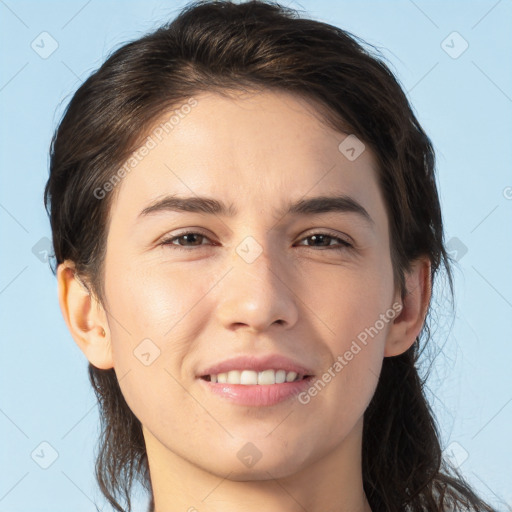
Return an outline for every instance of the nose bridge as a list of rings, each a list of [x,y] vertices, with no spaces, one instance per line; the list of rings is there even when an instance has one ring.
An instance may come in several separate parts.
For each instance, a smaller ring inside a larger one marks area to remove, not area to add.
[[[271,236],[267,236],[263,241],[260,235],[259,241],[252,236],[246,236],[236,248],[232,256],[231,263],[234,268],[232,272],[236,272],[236,277],[242,287],[245,282],[250,287],[260,283],[260,289],[265,292],[269,292],[277,285],[276,280],[276,276],[282,263],[281,256],[275,247],[270,250]]]
[[[285,284],[287,273],[283,267],[285,263],[284,256],[275,248],[269,248],[269,243],[273,237],[268,234],[264,238],[260,236],[260,242],[252,236],[247,236],[234,249],[229,262],[230,271],[223,282],[219,293],[220,299],[217,312],[219,318],[226,328],[235,324],[243,324],[255,330],[264,330],[275,322],[281,323],[290,326],[296,322],[298,314],[296,301],[289,285]]]

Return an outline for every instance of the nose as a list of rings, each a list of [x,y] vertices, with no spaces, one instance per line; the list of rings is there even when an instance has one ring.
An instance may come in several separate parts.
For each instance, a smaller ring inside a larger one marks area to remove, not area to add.
[[[295,325],[298,319],[298,307],[299,299],[293,290],[293,281],[290,277],[291,273],[285,271],[282,259],[274,252],[271,256],[265,247],[254,261],[246,260],[235,251],[230,261],[230,270],[224,279],[220,282],[217,292],[219,298],[216,311],[217,317],[224,328],[231,330],[246,329],[254,333],[267,331],[273,324],[282,325],[286,330]]]

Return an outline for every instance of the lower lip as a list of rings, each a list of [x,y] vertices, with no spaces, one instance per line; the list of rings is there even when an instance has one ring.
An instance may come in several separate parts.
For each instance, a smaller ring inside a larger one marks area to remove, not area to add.
[[[211,392],[233,403],[246,406],[271,406],[285,401],[308,389],[313,378],[311,376],[296,382],[288,382],[270,385],[243,385],[223,383],[213,383],[200,378],[201,383]]]

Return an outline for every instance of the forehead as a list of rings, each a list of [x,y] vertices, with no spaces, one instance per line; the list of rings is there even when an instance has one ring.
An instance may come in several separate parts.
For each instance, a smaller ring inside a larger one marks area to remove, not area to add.
[[[233,93],[228,96],[215,93],[204,93],[194,96],[195,105],[180,112],[167,112],[157,121],[145,140],[146,150],[135,152],[134,166],[120,182],[112,209],[113,217],[134,218],[150,205],[168,193],[189,197],[196,195],[220,198],[241,216],[249,209],[276,215],[291,203],[303,198],[324,195],[343,194],[365,204],[373,218],[385,215],[377,180],[377,163],[372,151],[367,147],[353,160],[343,152],[343,144],[348,134],[335,131],[324,123],[315,104],[297,96],[282,92],[265,91],[256,93]]]

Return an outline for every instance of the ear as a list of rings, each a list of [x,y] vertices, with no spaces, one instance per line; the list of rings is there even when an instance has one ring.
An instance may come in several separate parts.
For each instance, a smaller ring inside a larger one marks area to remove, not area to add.
[[[405,279],[406,283],[406,292],[403,300],[399,290],[394,300],[401,304],[402,308],[399,315],[394,319],[387,336],[384,357],[396,356],[403,353],[412,346],[423,326],[428,308],[431,295],[431,263],[429,257],[421,257],[413,262],[411,268],[410,272],[406,273]]]
[[[102,305],[89,291],[77,275],[73,262],[65,261],[58,266],[57,270],[58,292],[59,304],[66,324],[74,340],[90,362],[99,369],[109,369],[114,366],[112,353],[110,332],[105,311]]]

